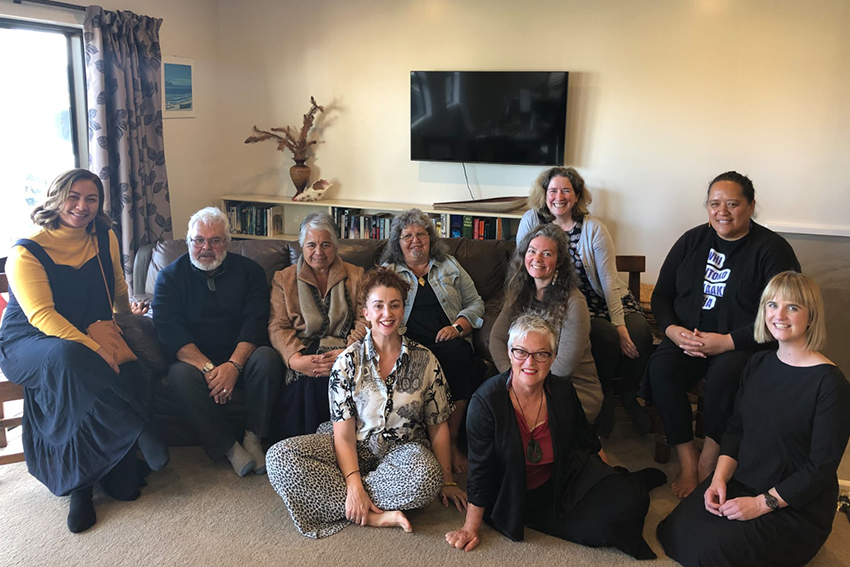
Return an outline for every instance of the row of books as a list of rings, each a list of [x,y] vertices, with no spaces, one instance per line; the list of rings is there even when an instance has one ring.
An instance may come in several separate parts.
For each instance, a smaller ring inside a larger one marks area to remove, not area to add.
[[[228,204],[226,213],[229,218],[232,234],[272,237],[284,237],[284,219],[285,212],[283,206],[263,205],[243,203]]]
[[[497,217],[476,217],[472,215],[458,215],[443,213],[430,215],[438,235],[444,238],[458,238],[463,237],[482,240],[489,239],[510,239],[512,235],[510,219],[504,219]],[[389,237],[391,222],[395,215],[391,213],[367,214],[358,209],[332,207],[332,215],[340,231],[338,237],[343,238],[384,239]]]

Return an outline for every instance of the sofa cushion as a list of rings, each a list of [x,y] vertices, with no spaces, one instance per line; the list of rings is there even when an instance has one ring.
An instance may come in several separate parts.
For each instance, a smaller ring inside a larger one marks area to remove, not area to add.
[[[465,238],[444,240],[448,246],[448,253],[454,256],[469,274],[475,283],[477,291],[485,302],[492,298],[497,297],[504,287],[507,266],[511,251],[504,240],[472,240]]]

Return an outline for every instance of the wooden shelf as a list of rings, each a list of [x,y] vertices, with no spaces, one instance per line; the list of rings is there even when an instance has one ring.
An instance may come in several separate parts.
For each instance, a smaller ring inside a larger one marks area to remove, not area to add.
[[[324,199],[319,201],[305,202],[292,201],[291,197],[253,194],[229,194],[221,197],[223,211],[227,212],[230,205],[239,204],[284,207],[283,229],[284,235],[270,236],[260,236],[238,233],[233,233],[233,238],[246,239],[297,239],[301,221],[309,214],[316,211],[323,211],[333,216],[335,209],[354,209],[365,215],[375,215],[383,213],[397,213],[416,207],[430,215],[441,215],[471,217],[487,219],[501,219],[506,226],[508,235],[514,235],[519,222],[526,209],[503,213],[488,211],[479,211],[440,209],[435,209],[431,206],[420,204],[340,199]]]

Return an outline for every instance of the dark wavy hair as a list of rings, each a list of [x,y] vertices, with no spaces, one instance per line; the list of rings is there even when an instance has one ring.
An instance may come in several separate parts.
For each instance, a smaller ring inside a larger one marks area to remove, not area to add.
[[[397,289],[400,292],[402,303],[406,302],[407,294],[411,286],[393,269],[379,266],[371,269],[365,274],[361,283],[361,288],[360,295],[358,299],[360,307],[364,307],[371,291],[379,287],[385,287]]]
[[[573,263],[569,253],[569,246],[566,234],[560,227],[550,223],[538,225],[523,238],[518,244],[508,270],[506,285],[506,305],[510,306],[512,319],[531,306],[536,294],[536,286],[534,280],[527,272],[524,260],[531,241],[538,236],[543,236],[555,242],[557,250],[556,276],[546,289],[542,301],[541,312],[559,328],[566,312],[571,292],[578,285]]]
[[[390,234],[385,248],[380,259],[380,263],[391,263],[399,265],[406,265],[403,253],[400,244],[401,233],[408,226],[415,225],[425,229],[429,237],[429,257],[442,262],[447,256],[445,244],[436,232],[433,222],[430,217],[417,208],[412,208],[398,214],[393,218],[390,229]]]
[[[717,182],[726,181],[732,182],[737,184],[741,187],[742,193],[748,203],[752,203],[755,198],[755,192],[753,183],[749,177],[735,171],[727,171],[715,177],[709,184],[706,194],[706,203],[712,186]]]
[[[104,211],[104,203],[105,195],[103,183],[97,175],[85,169],[78,168],[66,171],[55,178],[48,189],[44,204],[37,206],[31,214],[31,219],[35,225],[56,230],[60,224],[59,217],[61,208],[68,198],[71,189],[75,182],[88,180],[93,182],[97,188],[99,197],[99,209],[95,219],[85,228],[89,232],[93,232],[96,226],[109,229],[113,224],[112,218]]]
[[[588,206],[592,201],[592,196],[580,174],[573,167],[554,167],[542,172],[532,185],[528,200],[530,208],[535,209],[542,220],[551,223],[554,217],[547,207],[546,199],[549,183],[556,177],[564,177],[569,180],[578,200],[571,210],[572,220],[581,221],[585,215],[589,213]]]

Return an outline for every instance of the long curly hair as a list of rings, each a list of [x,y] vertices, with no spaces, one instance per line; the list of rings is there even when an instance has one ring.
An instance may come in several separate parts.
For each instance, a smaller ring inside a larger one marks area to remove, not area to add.
[[[571,210],[573,220],[580,221],[589,213],[588,206],[592,201],[592,196],[581,175],[573,167],[553,167],[542,172],[532,185],[528,201],[531,208],[536,210],[540,218],[546,222],[552,222],[554,217],[547,207],[546,197],[549,185],[554,177],[564,177],[568,179],[578,200]]]
[[[380,261],[384,263],[400,265],[406,265],[400,243],[401,233],[407,226],[414,225],[421,227],[429,234],[429,258],[443,261],[446,257],[446,245],[437,234],[433,222],[429,216],[417,208],[411,208],[396,215],[392,220],[389,237]]]
[[[559,329],[565,316],[571,292],[578,285],[572,260],[569,253],[569,246],[566,234],[560,227],[550,223],[538,225],[518,243],[509,267],[506,285],[506,305],[510,306],[512,320],[531,306],[537,291],[535,281],[528,273],[525,267],[525,256],[532,240],[540,236],[548,238],[557,245],[556,276],[546,289],[539,310]]]
[[[62,207],[68,198],[71,188],[76,182],[88,180],[93,182],[97,188],[99,197],[99,208],[96,217],[86,228],[88,232],[93,232],[96,226],[109,229],[113,224],[112,218],[104,211],[104,187],[100,178],[95,174],[85,169],[77,168],[62,173],[55,178],[48,189],[44,204],[37,206],[31,214],[31,219],[35,225],[55,230],[60,226],[59,214]]]

